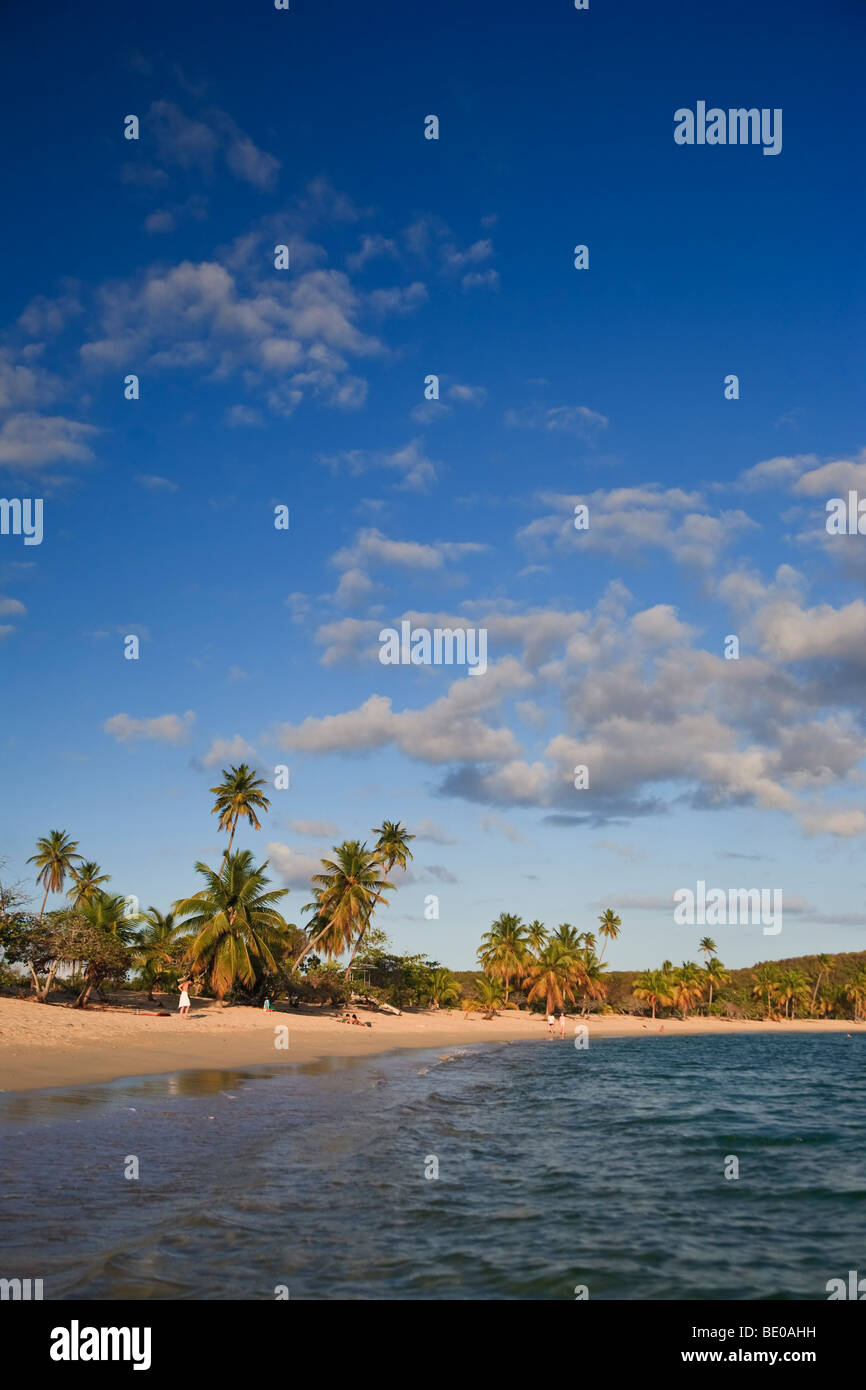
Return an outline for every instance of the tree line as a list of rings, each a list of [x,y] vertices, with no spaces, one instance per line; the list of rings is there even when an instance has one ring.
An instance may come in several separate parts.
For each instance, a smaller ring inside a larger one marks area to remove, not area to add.
[[[272,886],[266,861],[258,865],[251,851],[232,849],[241,821],[257,832],[270,806],[262,780],[243,762],[222,771],[211,810],[228,839],[218,868],[196,862],[201,888],[163,910],[132,911],[129,898],[109,890],[110,877],[65,831],[53,830],[38,840],[30,860],[43,893],[39,912],[31,912],[22,885],[0,885],[0,985],[19,983],[8,967],[25,966],[37,999],[45,1003],[60,978],[74,983],[80,1008],[108,984],[129,984],[154,993],[177,990],[180,980],[191,978],[201,992],[218,1000],[260,1001],[264,998],[343,1004],[355,993],[398,1006],[457,1007],[482,1010],[487,1018],[506,1008],[616,1012],[640,1009],[655,1017],[760,1009],[765,1019],[866,1015],[866,961],[836,980],[833,956],[817,955],[814,975],[796,963],[762,963],[752,971],[747,990],[718,959],[716,942],[704,936],[697,947],[704,964],[687,961],[629,975],[610,971],[604,957],[609,943],[621,936],[622,920],[613,908],[604,909],[594,930],[580,930],[565,921],[550,931],[537,919],[527,924],[517,914],[502,912],[483,935],[477,957],[483,973],[467,981],[423,954],[393,954],[375,916],[395,892],[391,871],[408,868],[414,836],[398,821],[384,821],[372,831],[373,844],[351,839],[336,845],[312,880],[313,897],[301,910],[309,916],[304,928],[287,921],[280,910],[289,890]],[[47,912],[48,895],[66,895],[67,906]]]

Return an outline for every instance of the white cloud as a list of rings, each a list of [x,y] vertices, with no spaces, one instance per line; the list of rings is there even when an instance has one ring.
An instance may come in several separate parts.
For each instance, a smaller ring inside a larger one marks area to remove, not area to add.
[[[339,828],[335,823],[328,821],[321,821],[297,819],[290,821],[290,827],[295,833],[305,837],[320,838],[333,838],[339,834]]]
[[[256,755],[255,749],[244,739],[239,734],[230,739],[222,738],[214,739],[202,760],[204,767],[211,767],[223,764],[235,764],[239,762],[254,759]]]
[[[36,407],[44,405],[62,394],[62,384],[58,378],[41,367],[29,365],[26,361],[17,361],[10,349],[0,348],[0,411],[14,410],[24,407]]]
[[[179,106],[167,100],[154,101],[142,124],[145,131],[154,140],[159,160],[187,171],[196,170],[206,175],[212,174],[217,156],[222,153],[229,171],[237,178],[266,191],[274,186],[280,166],[276,158],[259,149],[251,138],[238,127],[231,116],[218,109],[207,110],[201,120],[187,116]]]
[[[48,417],[30,413],[21,413],[8,418],[0,428],[0,466],[15,466],[25,469],[36,469],[48,463],[60,462],[83,463],[94,459],[94,454],[87,441],[101,432],[96,427],[59,416]]]
[[[226,163],[231,172],[238,178],[262,190],[272,189],[275,184],[281,163],[273,156],[259,149],[248,136],[239,133],[229,142],[226,152]]]
[[[485,387],[455,383],[447,388],[447,394],[449,398],[462,403],[466,403],[478,406],[482,405],[486,399],[487,393]]]
[[[573,434],[585,438],[593,437],[597,432],[606,428],[608,424],[608,417],[585,406],[565,406],[545,408],[532,406],[519,409],[509,409],[505,415],[505,423],[509,426],[543,430],[548,432]]]
[[[433,820],[425,818],[409,828],[413,830],[418,840],[431,842],[444,845],[458,843],[457,837]]]
[[[666,552],[682,564],[709,571],[739,537],[760,528],[747,514],[737,509],[714,514],[697,508],[704,505],[698,495],[652,486],[603,490],[581,495],[544,494],[541,500],[558,509],[530,523],[517,534],[522,542],[545,553],[550,546],[560,551],[600,550],[630,558],[644,548],[656,548]],[[582,503],[590,509],[588,529],[575,530],[575,507]]]
[[[461,283],[463,288],[467,290],[482,288],[498,289],[500,282],[499,272],[491,267],[483,271],[469,272],[462,277]]]
[[[395,258],[398,254],[395,242],[379,234],[367,234],[362,237],[359,249],[356,253],[347,256],[346,261],[347,268],[354,271],[360,270],[371,260],[383,258]]]
[[[159,475],[145,474],[140,474],[136,476],[136,481],[142,486],[150,491],[177,492],[180,486],[175,482]]]
[[[436,764],[467,759],[501,762],[515,756],[519,747],[509,729],[491,727],[480,717],[485,708],[495,708],[507,692],[524,688],[531,680],[511,657],[489,667],[483,678],[466,677],[451,684],[448,693],[422,710],[393,711],[391,698],[374,693],[358,708],[343,714],[309,717],[297,726],[285,724],[277,731],[281,748],[314,753],[352,752],[361,753],[393,744],[408,756]]]
[[[740,485],[750,491],[768,488],[778,488],[788,491],[799,497],[828,497],[832,495],[843,495],[849,490],[866,491],[866,448],[852,458],[838,458],[823,462],[814,454],[774,457],[760,462],[740,475]]]
[[[479,263],[489,258],[493,253],[493,244],[490,237],[478,240],[462,251],[453,245],[446,246],[443,250],[443,261],[446,268],[457,271],[464,270],[467,266]]]
[[[787,662],[793,661],[838,660],[849,661],[854,657],[859,665],[866,665],[866,602],[858,599],[838,609],[827,603],[803,610],[793,601],[779,601],[770,604],[758,614],[757,625],[763,647],[773,656]]]
[[[525,837],[516,827],[494,814],[489,814],[482,817],[479,822],[480,827],[487,832],[495,832],[501,834],[513,843],[525,843]]]
[[[322,872],[321,858],[297,851],[281,842],[269,842],[266,847],[266,858],[286,887],[305,887],[311,896],[313,891],[311,881],[314,875]],[[304,904],[300,903],[296,909],[297,913]]]
[[[263,419],[259,411],[255,409],[242,404],[235,404],[226,410],[225,417],[226,422],[229,427],[260,427],[263,423]]]
[[[346,569],[357,566],[377,564],[402,567],[412,570],[435,571],[466,556],[486,552],[487,546],[479,543],[469,542],[438,542],[431,544],[389,539],[374,527],[360,532],[351,546],[339,550],[332,558],[332,563],[339,569]]]
[[[172,212],[166,208],[151,212],[145,219],[145,230],[151,234],[165,234],[173,232],[176,227],[176,221]]]
[[[187,741],[196,715],[191,711],[187,711],[184,715],[168,714],[151,718],[134,718],[125,713],[119,713],[105,721],[104,730],[120,742],[127,742],[139,740],[149,740],[177,745]]]
[[[320,455],[320,461],[336,472],[344,470],[354,477],[376,468],[392,469],[402,474],[398,489],[413,491],[426,491],[437,479],[438,464],[425,455],[420,439],[413,439],[407,444],[393,451],[346,450],[336,454]]]

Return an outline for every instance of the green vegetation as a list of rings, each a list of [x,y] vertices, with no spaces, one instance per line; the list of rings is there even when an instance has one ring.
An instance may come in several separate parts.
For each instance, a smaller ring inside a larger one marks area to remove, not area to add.
[[[258,831],[270,804],[262,789],[265,785],[245,763],[222,771],[212,810],[229,838],[218,870],[200,861],[194,866],[204,885],[163,912],[153,905],[144,914],[133,910],[131,900],[105,889],[111,879],[94,860],[84,860],[65,831],[53,830],[39,840],[31,860],[44,893],[38,915],[32,913],[20,885],[0,886],[0,964],[3,988],[14,988],[21,980],[9,967],[24,967],[39,1002],[47,1002],[53,988],[74,989],[78,1008],[110,982],[125,988],[146,989],[151,1001],[159,990],[176,991],[183,976],[192,977],[199,992],[225,1002],[261,1002],[265,999],[340,1005],[362,990],[369,998],[394,1005],[450,1007],[460,1002],[460,987],[448,970],[423,956],[393,956],[384,951],[385,935],[373,927],[375,911],[395,889],[387,877],[394,867],[407,867],[413,835],[398,821],[382,821],[372,850],[356,839],[338,844],[313,879],[314,896],[306,931],[286,921],[279,909],[289,890],[271,886],[267,862],[257,865],[250,850],[232,850],[239,821]],[[45,912],[49,893],[61,894],[68,880],[70,908]]]
[[[760,963],[748,968],[729,971],[714,954],[702,968],[689,961],[676,968],[667,960],[660,969],[638,972],[611,972],[609,979],[609,1000],[619,1011],[630,1012],[629,995],[650,1012],[652,1018],[678,1015],[686,1017],[689,1012],[772,1021],[787,1019],[828,1017],[858,1021],[866,1004],[866,953],[852,953],[834,958],[825,954]],[[717,946],[706,937],[698,950],[715,952]]]
[[[372,831],[373,845],[354,839],[337,844],[312,880],[313,898],[301,911],[310,914],[303,929],[286,921],[279,908],[289,890],[270,886],[267,862],[256,865],[251,851],[231,848],[240,820],[259,831],[259,814],[270,810],[263,783],[245,763],[222,771],[212,810],[229,839],[218,871],[201,861],[194,866],[204,885],[163,912],[154,906],[133,914],[129,899],[106,890],[110,879],[95,861],[84,859],[65,830],[53,830],[38,840],[31,859],[43,895],[38,914],[31,911],[21,885],[0,885],[0,988],[21,987],[12,967],[25,968],[37,1000],[46,1003],[53,988],[73,986],[79,1008],[108,982],[149,992],[175,991],[184,975],[192,977],[199,992],[223,1001],[259,1003],[265,1000],[340,1006],[357,997],[399,1008],[459,1008],[482,1011],[489,1019],[502,1009],[637,1013],[656,1019],[700,1014],[771,1021],[809,1018],[866,1019],[866,952],[760,962],[750,969],[729,970],[718,957],[716,941],[705,935],[696,945],[704,963],[663,961],[660,967],[639,972],[610,970],[603,960],[608,945],[622,934],[622,920],[613,908],[604,909],[593,932],[562,922],[551,932],[537,919],[527,924],[516,914],[503,911],[483,934],[477,955],[483,973],[450,971],[424,954],[393,954],[375,916],[396,890],[388,875],[409,865],[413,835],[398,821],[384,821]],[[46,913],[48,895],[62,893],[68,881],[68,907]]]
[[[485,973],[483,981],[476,978],[470,998],[481,1004],[490,1018],[499,1007],[538,1007],[549,1013],[574,1005],[579,998],[583,1012],[604,1000],[606,993],[605,966],[596,954],[596,935],[590,931],[582,932],[568,923],[561,923],[551,935],[537,919],[528,926],[515,914],[502,913],[483,936],[477,957]],[[611,908],[599,917],[599,933],[609,941],[620,934],[621,920]],[[495,997],[491,987],[495,983],[502,987],[501,998]],[[517,986],[517,993],[511,998],[512,984]]]

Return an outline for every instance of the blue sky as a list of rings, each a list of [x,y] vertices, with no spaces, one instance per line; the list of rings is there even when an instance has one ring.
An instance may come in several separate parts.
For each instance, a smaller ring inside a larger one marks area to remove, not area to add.
[[[298,921],[319,855],[391,818],[417,831],[415,863],[384,917],[394,943],[468,969],[481,934],[500,910],[589,928],[604,905],[619,909],[625,928],[608,959],[623,968],[694,956],[698,930],[674,926],[671,895],[678,886],[781,887],[786,908],[780,937],[733,925],[713,932],[727,962],[863,946],[863,674],[866,645],[864,538],[827,536],[825,501],[866,484],[863,367],[862,195],[852,151],[865,23],[857,4],[729,4],[723,14],[689,3],[566,4],[308,5],[278,12],[263,3],[66,7],[51,15],[16,4],[0,64],[9,111],[2,135],[6,193],[0,350],[0,480],[3,496],[44,498],[43,544],[0,536],[3,850],[17,878],[38,834],[65,827],[112,876],[112,888],[162,906],[196,886],[192,863],[221,853],[208,790],[229,760],[292,768],[261,833],[240,832],[291,890],[287,915]],[[488,629],[487,673],[380,665],[377,632],[401,621]],[[783,109],[783,148],[677,146],[674,110],[697,104]],[[590,505],[590,530],[574,532],[573,507]],[[127,633],[141,637],[140,661],[122,658]],[[140,376],[140,400],[123,400],[126,373]],[[290,245],[291,269],[274,270],[276,244]],[[440,376],[440,401],[424,402],[427,374]],[[575,244],[589,246],[590,270],[573,269]],[[278,503],[291,508],[289,532],[272,527]],[[590,767],[590,789],[573,789],[575,764]],[[722,659],[729,633],[740,637],[740,661]],[[424,898],[439,895],[439,921],[424,920]],[[139,116],[140,139],[122,138],[126,115]],[[424,140],[426,115],[439,116],[440,139]],[[727,374],[739,376],[740,399],[724,400]]]

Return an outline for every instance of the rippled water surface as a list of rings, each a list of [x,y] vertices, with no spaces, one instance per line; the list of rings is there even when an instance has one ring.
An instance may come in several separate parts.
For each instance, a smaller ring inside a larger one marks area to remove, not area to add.
[[[185,1073],[70,1089],[0,1095],[0,1276],[43,1278],[45,1298],[271,1299],[282,1284],[293,1299],[376,1298],[572,1299],[577,1284],[601,1299],[760,1298],[826,1299],[826,1280],[866,1266],[866,1037],[769,1035],[603,1040],[580,1052],[567,1041],[408,1053],[274,1071]],[[723,1177],[728,1155],[739,1158],[739,1179]],[[139,1180],[123,1176],[137,1157]]]

